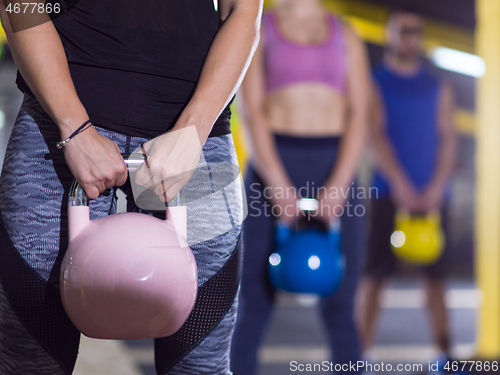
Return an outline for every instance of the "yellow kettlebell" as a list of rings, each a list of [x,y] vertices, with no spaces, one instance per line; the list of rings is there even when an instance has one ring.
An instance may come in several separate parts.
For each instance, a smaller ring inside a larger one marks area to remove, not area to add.
[[[400,210],[396,213],[395,222],[395,229],[391,236],[391,243],[394,254],[400,259],[408,263],[420,265],[430,265],[436,262],[441,256],[444,249],[445,237],[441,227],[441,218],[439,212],[431,212],[425,215],[411,215],[406,211]]]

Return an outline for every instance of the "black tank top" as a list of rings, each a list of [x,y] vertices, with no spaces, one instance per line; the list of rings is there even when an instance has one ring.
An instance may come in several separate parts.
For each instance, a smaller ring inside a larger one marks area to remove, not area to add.
[[[79,0],[68,0],[62,5],[64,12],[57,17],[53,17],[53,22],[63,43],[69,65],[70,72],[78,95],[94,124],[127,135],[147,137],[154,137],[163,133],[172,127],[192,96],[210,46],[219,28],[219,19],[213,0]],[[229,134],[230,109],[226,107],[214,125],[211,136]],[[22,92],[32,93],[18,71],[17,83]]]

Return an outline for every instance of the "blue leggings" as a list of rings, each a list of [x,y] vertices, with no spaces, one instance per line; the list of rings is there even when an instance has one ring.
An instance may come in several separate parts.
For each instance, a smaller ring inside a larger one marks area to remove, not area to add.
[[[68,318],[62,306],[59,291],[59,273],[61,260],[67,247],[67,200],[69,187],[73,179],[62,153],[54,147],[60,137],[58,128],[33,97],[26,96],[11,135],[0,180],[0,375],[27,374],[48,375],[71,374],[77,357],[80,334]],[[239,241],[241,226],[233,225],[232,229],[217,237],[191,246],[198,265],[199,292],[195,308],[179,335],[155,340],[155,358],[157,374],[216,374],[229,375],[229,349],[236,316],[238,283],[236,278],[226,277],[221,283],[219,275],[237,274],[239,261]],[[213,163],[238,164],[231,135],[209,138],[202,151],[209,167]],[[113,190],[108,194],[104,194],[89,202],[91,221],[115,212],[116,204]],[[97,128],[100,133],[117,143],[122,152],[131,153],[148,139],[128,136]],[[210,226],[213,222],[212,218],[192,212],[188,209],[188,229],[193,216],[201,226]],[[225,280],[236,280],[229,292]],[[213,314],[221,306],[225,306],[218,317]]]
[[[257,365],[257,352],[273,307],[275,292],[267,277],[268,258],[273,250],[273,239],[275,219],[269,212],[269,202],[265,199],[262,181],[250,164],[245,180],[248,204],[248,215],[245,221],[243,230],[244,246],[243,269],[237,321],[231,351],[231,368],[235,375],[248,375],[255,374]],[[355,205],[359,214],[365,213],[363,202],[356,197],[350,199],[350,215],[346,211],[341,219],[342,229],[342,247],[346,260],[346,276],[341,286],[333,296],[321,299],[320,306],[334,362],[342,364],[355,363],[360,357],[360,351],[353,313],[355,292],[361,269],[363,252],[365,246],[364,215],[354,216]],[[275,138],[279,154],[294,185],[302,197],[314,197],[317,190],[327,179],[334,167],[340,138],[304,138],[276,135]]]

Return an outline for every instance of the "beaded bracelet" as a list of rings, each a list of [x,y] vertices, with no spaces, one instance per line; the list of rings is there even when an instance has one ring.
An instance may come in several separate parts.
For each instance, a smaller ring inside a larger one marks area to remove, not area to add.
[[[74,132],[66,139],[62,141],[56,143],[56,147],[59,149],[60,149],[64,148],[67,143],[75,136],[80,133],[92,126],[91,121],[89,120],[84,123]]]

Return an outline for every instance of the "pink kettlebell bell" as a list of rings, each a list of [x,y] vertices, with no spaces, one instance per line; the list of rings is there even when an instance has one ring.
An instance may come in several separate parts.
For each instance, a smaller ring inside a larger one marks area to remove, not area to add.
[[[173,334],[185,323],[193,308],[197,293],[197,268],[195,259],[187,243],[187,217],[186,206],[167,207],[167,220],[162,220],[142,213],[120,213],[90,221],[87,199],[76,180],[71,189],[68,207],[69,245],[61,266],[60,289],[64,308],[74,325],[85,335],[92,338],[109,339],[137,339],[165,337]]]

